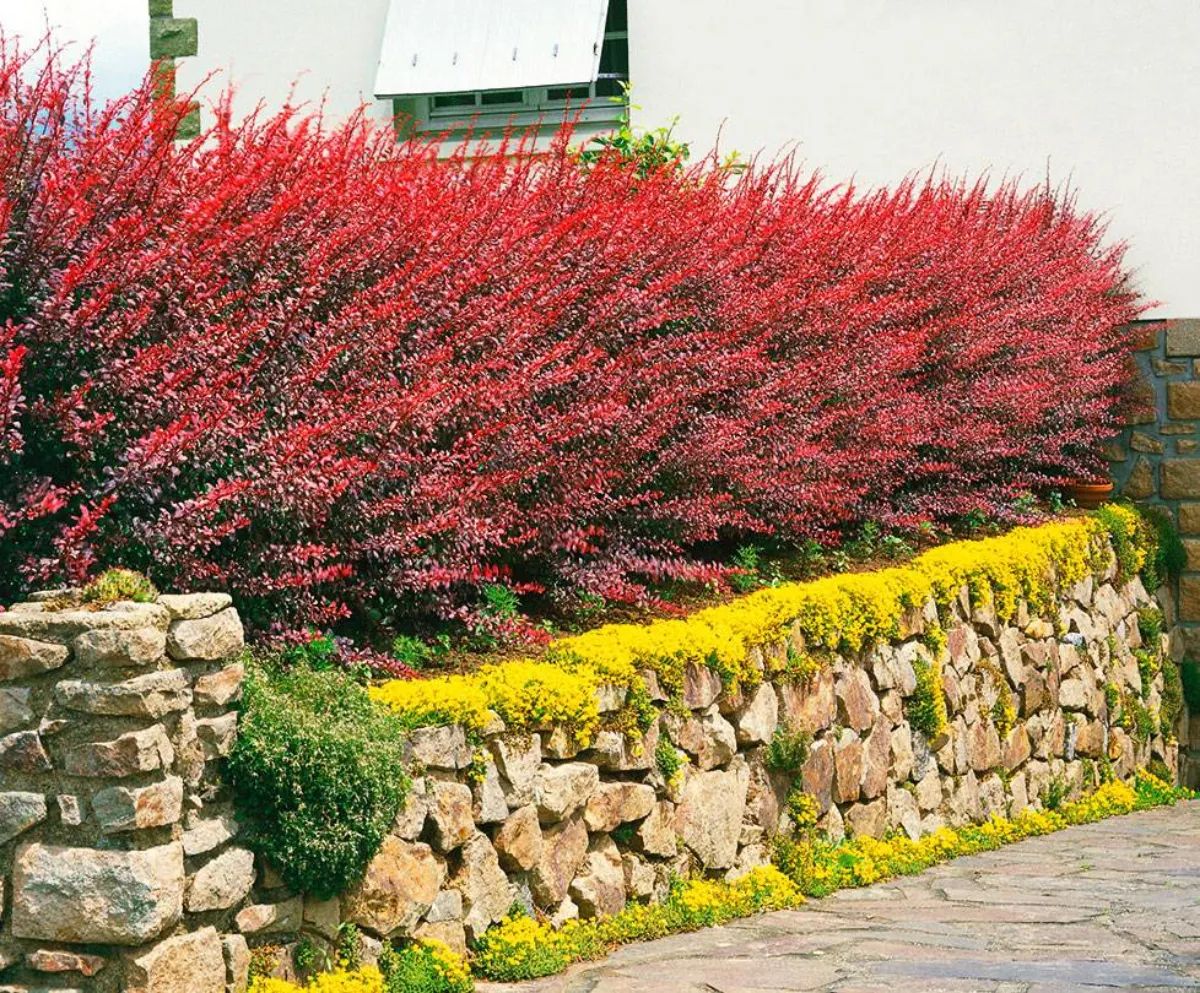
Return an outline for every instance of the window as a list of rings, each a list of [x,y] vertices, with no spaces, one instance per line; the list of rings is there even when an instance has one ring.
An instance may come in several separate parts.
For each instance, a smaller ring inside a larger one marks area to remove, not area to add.
[[[432,14],[426,9],[420,31],[415,21],[417,10],[407,11],[406,32],[392,24],[398,4],[411,4],[420,0],[393,0],[377,86],[377,95],[394,95],[397,112],[413,119],[418,130],[436,131],[533,125],[541,121],[553,126],[566,111],[579,114],[581,126],[606,126],[620,119],[624,111],[624,88],[629,78],[628,0],[600,0],[604,20],[598,43],[587,38],[587,59],[579,50],[586,4],[554,1],[553,13],[536,5],[547,0],[518,0],[515,6],[528,8],[521,15],[534,20],[522,28],[509,23],[445,24]],[[483,87],[459,90],[447,84],[472,78],[484,81],[507,79],[521,72],[544,77],[567,74],[568,81],[544,85]],[[485,9],[487,0],[474,0],[473,12],[477,18],[494,17],[494,10]],[[395,87],[446,86],[443,91],[398,93]],[[437,0],[441,4],[460,8],[473,6],[467,0]],[[572,8],[576,23],[563,22],[562,10]],[[520,69],[512,68],[521,52],[526,52],[526,65]],[[437,63],[418,71],[423,60]],[[538,63],[539,55],[554,54]],[[514,0],[506,0],[510,13]],[[600,12],[594,12],[598,28]],[[557,64],[560,56],[569,62]]]

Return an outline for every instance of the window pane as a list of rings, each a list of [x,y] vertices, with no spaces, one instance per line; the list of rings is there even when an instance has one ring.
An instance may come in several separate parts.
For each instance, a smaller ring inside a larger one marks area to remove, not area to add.
[[[609,4],[605,27],[605,32],[628,31],[627,0],[609,0]]]
[[[597,97],[603,98],[612,97],[619,97],[623,96],[622,80],[618,79],[599,79],[595,85],[595,90]]]
[[[611,38],[605,40],[601,53],[599,71],[601,75],[616,75],[627,78],[629,71],[629,53],[628,40],[624,38]]]
[[[458,94],[447,94],[437,95],[432,98],[432,108],[437,109],[464,107],[475,107],[477,94],[471,93],[460,93]]]
[[[552,88],[547,91],[547,101],[563,101],[582,102],[588,99],[590,95],[588,87],[563,87],[559,88]]]
[[[481,102],[483,106],[492,106],[519,105],[524,102],[522,90],[505,90],[503,91],[489,91],[481,94]]]

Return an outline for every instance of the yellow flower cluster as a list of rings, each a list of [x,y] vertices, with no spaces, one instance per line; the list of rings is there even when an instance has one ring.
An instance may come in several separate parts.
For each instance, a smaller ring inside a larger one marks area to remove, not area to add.
[[[365,966],[349,971],[343,969],[314,976],[307,985],[302,987],[285,980],[257,976],[250,984],[248,993],[316,993],[386,993],[385,981],[379,970],[373,966]]]
[[[777,840],[775,858],[781,869],[809,896],[821,896],[846,887],[862,886],[895,876],[911,874],[954,857],[986,851],[1026,838],[1051,833],[1065,828],[1176,801],[1190,795],[1143,771],[1138,773],[1134,787],[1119,781],[1106,783],[1087,796],[1053,810],[1026,809],[1012,818],[994,817],[982,824],[940,829],[914,840],[902,834],[884,839],[857,837],[833,844],[811,836],[797,840]]]
[[[906,615],[932,599],[945,612],[966,586],[975,605],[992,607],[1002,621],[1011,618],[1023,598],[1037,614],[1049,611],[1060,592],[1110,564],[1113,521],[1130,535],[1143,536],[1136,511],[1110,505],[1103,516],[1080,517],[1016,529],[1000,536],[948,544],[923,553],[904,566],[867,573],[839,575],[766,589],[687,617],[644,624],[612,624],[554,642],[546,661],[517,661],[488,666],[471,675],[386,683],[373,691],[374,696],[421,723],[455,722],[482,729],[493,710],[515,731],[561,722],[571,727],[583,742],[596,726],[595,690],[602,684],[632,687],[640,669],[652,669],[669,694],[680,690],[688,664],[711,666],[731,689],[785,673],[788,661],[775,654],[765,673],[752,662],[749,649],[776,643],[793,632],[811,653],[856,652],[874,643],[899,639]],[[1147,553],[1139,546],[1129,552],[1141,562]]]
[[[631,904],[617,914],[604,918],[567,921],[560,929],[526,916],[512,916],[484,935],[474,953],[472,966],[477,975],[500,981],[528,979],[556,973],[575,961],[600,957],[619,945],[689,931],[755,913],[797,906],[804,900],[795,884],[771,865],[755,869],[731,883],[700,879],[678,884],[663,904]]]
[[[602,681],[590,666],[578,665],[567,668],[548,661],[517,660],[486,666],[469,675],[458,675],[426,680],[392,680],[370,690],[373,698],[394,708],[417,724],[458,723],[478,731],[487,726],[494,711],[513,730],[528,730],[559,725],[572,729],[582,743],[591,739],[599,723],[597,691]]]

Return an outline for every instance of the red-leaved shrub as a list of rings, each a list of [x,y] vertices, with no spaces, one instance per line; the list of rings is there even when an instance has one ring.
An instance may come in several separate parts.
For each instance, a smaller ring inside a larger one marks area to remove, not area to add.
[[[730,175],[709,162],[645,175],[614,158],[583,169],[563,138],[544,155],[516,142],[499,153],[438,158],[434,145],[373,129],[359,117],[334,127],[292,111],[233,124],[223,112],[201,141],[175,143],[176,110],[145,87],[109,107],[91,106],[79,70],[8,48],[0,57],[0,596],[118,563],[146,570],[161,587],[231,589],[252,617],[323,624],[350,614],[381,624],[420,609],[464,616],[484,583],[635,600],[651,579],[718,575],[695,550],[714,539],[822,537],[870,518],[901,525],[1009,506],[1016,493],[1096,470],[1096,444],[1116,428],[1137,300],[1098,222],[1052,192],[930,179],[868,194],[830,186],[786,163]]]

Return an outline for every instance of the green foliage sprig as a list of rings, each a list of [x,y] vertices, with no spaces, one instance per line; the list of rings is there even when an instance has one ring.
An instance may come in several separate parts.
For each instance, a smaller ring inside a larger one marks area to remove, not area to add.
[[[249,668],[241,709],[240,732],[226,767],[239,818],[246,827],[249,846],[272,864],[294,892],[309,892],[321,900],[337,895],[362,876],[365,867],[378,850],[404,799],[408,784],[402,765],[407,727],[397,716],[369,700],[366,690],[346,673],[298,665],[286,670],[255,663]]]

